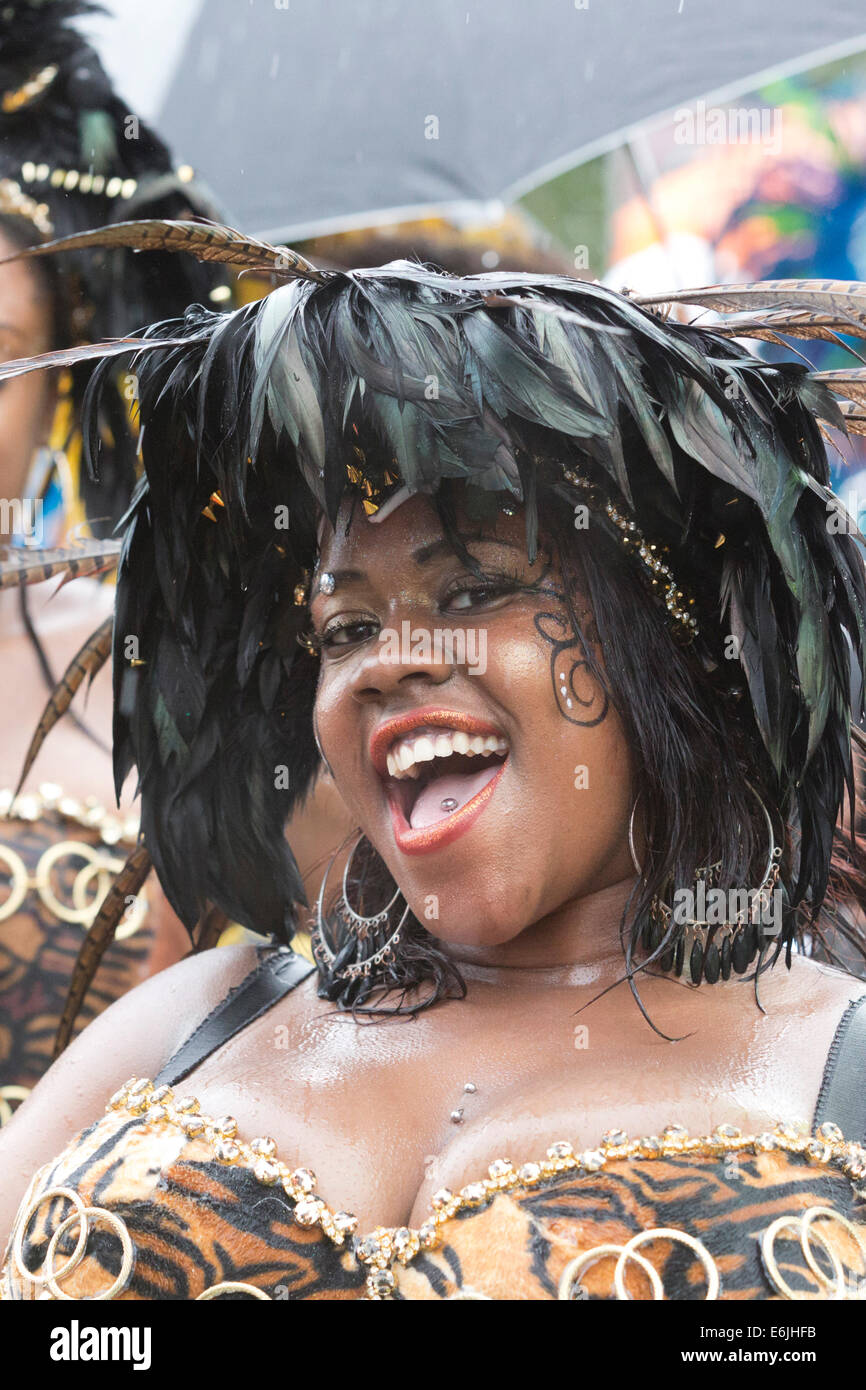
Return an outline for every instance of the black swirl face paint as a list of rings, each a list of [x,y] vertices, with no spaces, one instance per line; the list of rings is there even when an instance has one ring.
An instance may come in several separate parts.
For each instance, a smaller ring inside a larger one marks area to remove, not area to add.
[[[609,697],[595,679],[590,657],[583,634],[568,620],[563,612],[538,612],[534,619],[535,628],[544,641],[551,646],[550,669],[555,696],[560,713],[568,722],[584,727],[595,727],[603,721],[609,710]],[[588,712],[598,704],[599,696],[602,702],[600,712],[593,717]]]

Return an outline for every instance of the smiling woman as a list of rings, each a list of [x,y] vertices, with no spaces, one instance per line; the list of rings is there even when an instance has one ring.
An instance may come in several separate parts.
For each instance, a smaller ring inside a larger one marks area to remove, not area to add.
[[[722,311],[753,308],[750,323],[706,329],[676,322],[596,285],[539,276],[452,277],[409,263],[333,274],[221,228],[186,229],[183,248],[273,271],[290,280],[261,303],[221,316],[199,308],[144,332],[132,363],[139,382],[145,477],[131,514],[119,573],[114,634],[116,775],[139,770],[143,838],[171,904],[191,928],[211,902],[278,945],[197,956],[140,987],[88,1027],[17,1115],[2,1143],[8,1242],[5,1297],[490,1299],[855,1297],[866,1270],[866,1231],[856,1185],[866,1174],[864,986],[831,965],[838,944],[866,956],[853,916],[864,907],[859,839],[835,828],[853,779],[852,714],[859,719],[866,590],[862,561],[829,490],[820,424],[862,426],[803,366],[751,357],[734,337],[822,326],[866,337],[863,288],[804,285],[696,292],[697,303]],[[312,924],[315,965],[287,950],[300,883],[283,828],[324,764],[359,828],[344,872],[323,878]],[[679,889],[782,895],[772,926],[736,909],[719,921],[672,911]],[[177,227],[152,223],[128,236],[177,246]]]

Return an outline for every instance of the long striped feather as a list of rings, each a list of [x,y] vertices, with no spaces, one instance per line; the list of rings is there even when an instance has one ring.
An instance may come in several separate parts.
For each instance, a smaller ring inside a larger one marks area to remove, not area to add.
[[[57,1059],[69,1043],[76,1018],[104,954],[113,940],[127,905],[127,898],[136,895],[150,872],[151,860],[145,845],[139,845],[132,852],[108,892],[97,915],[80,948],[72,974],[68,991],[54,1043],[53,1060]]]
[[[758,338],[780,343],[780,335],[794,336],[806,340],[821,340],[840,344],[840,334],[849,334],[853,336],[866,336],[866,328],[861,332],[846,318],[816,315],[805,312],[788,313],[774,311],[761,318],[750,317],[712,325],[712,331],[720,336],[731,338]]]
[[[193,952],[200,953],[216,946],[219,939],[222,934],[230,924],[230,919],[227,914],[212,904],[202,915],[193,932]]]
[[[866,369],[854,369],[852,370],[830,370],[812,373],[812,379],[825,385],[834,393],[861,406],[866,405]]]
[[[91,681],[110,655],[113,619],[109,616],[87,640],[73,658],[49,697],[27,751],[15,794],[18,794],[47,736],[66,711],[84,680],[90,675]]]
[[[0,589],[10,588],[41,583],[60,575],[66,580],[103,573],[117,567],[121,546],[120,542],[93,540],[73,549],[48,549],[6,548],[0,552]]]
[[[791,279],[759,282],[749,285],[719,285],[638,298],[633,301],[645,309],[654,305],[677,303],[699,305],[719,313],[733,313],[765,309],[774,311],[774,330],[797,334],[797,330],[809,327],[811,315],[817,318],[819,327],[828,318],[844,327],[839,330],[866,336],[866,284],[860,282]],[[788,325],[782,329],[781,318],[785,318]]]
[[[333,273],[321,272],[299,254],[284,247],[276,247],[223,225],[208,222],[161,219],[147,219],[120,223],[102,228],[97,228],[34,246],[0,261],[0,265],[23,256],[29,258],[85,248],[125,248],[142,251],[182,252],[194,255],[199,261],[214,261],[287,278],[299,278],[325,283]]]
[[[860,434],[866,434],[866,414],[861,413],[860,407],[852,402],[842,400],[839,404],[840,411],[845,418],[846,427],[849,433]]]

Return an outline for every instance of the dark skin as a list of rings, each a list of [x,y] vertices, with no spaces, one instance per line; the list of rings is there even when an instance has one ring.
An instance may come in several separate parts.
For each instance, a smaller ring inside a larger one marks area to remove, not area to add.
[[[754,1133],[779,1119],[811,1121],[828,1049],[844,1007],[864,986],[834,970],[801,959],[764,977],[760,1012],[751,986],[737,979],[695,989],[666,976],[641,979],[641,999],[658,1028],[682,1041],[667,1042],[644,1021],[622,980],[619,919],[635,878],[626,838],[631,804],[630,756],[613,710],[596,724],[566,721],[551,685],[548,645],[534,623],[537,613],[551,610],[556,571],[526,560],[520,516],[497,523],[495,544],[469,544],[488,576],[486,593],[451,552],[433,547],[442,535],[430,503],[415,498],[375,527],[359,515],[349,533],[324,536],[321,572],[359,571],[313,601],[313,625],[326,646],[317,705],[318,732],[339,790],[414,906],[437,892],[441,917],[427,924],[461,966],[469,988],[465,999],[444,1001],[412,1021],[359,1024],[318,998],[311,980],[203,1063],[178,1089],[198,1096],[205,1114],[235,1114],[243,1135],[272,1134],[286,1163],[311,1165],[325,1200],[356,1212],[362,1229],[424,1220],[433,1191],[482,1177],[492,1158],[537,1159],[556,1138],[588,1146],[615,1124],[633,1134],[654,1133],[674,1120],[701,1134],[726,1121]],[[189,960],[148,982],[102,1015],[51,1071],[0,1138],[4,1178],[0,1232],[7,1228],[33,1170],[102,1110],[107,1095],[131,1074],[153,1076],[195,1024],[254,964],[250,951],[240,948]],[[462,837],[407,864],[395,841],[380,782],[365,752],[370,732],[385,718],[431,703],[483,717],[506,733],[511,762],[485,810]],[[408,618],[415,628],[470,623],[487,630],[487,670],[474,675],[447,661],[383,662],[378,631]],[[327,646],[335,627],[362,623],[334,657]],[[518,588],[493,594],[491,581],[505,573]],[[604,706],[601,690],[581,713],[586,722]],[[575,789],[573,768],[588,767],[589,788]],[[462,1105],[465,1122],[452,1124],[450,1113]]]

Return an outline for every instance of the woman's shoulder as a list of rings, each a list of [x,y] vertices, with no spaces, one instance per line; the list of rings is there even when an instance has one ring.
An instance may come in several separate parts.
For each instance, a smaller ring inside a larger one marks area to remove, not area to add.
[[[795,954],[792,958],[790,970],[784,972],[793,995],[808,1001],[816,1019],[825,1013],[831,1019],[837,1015],[841,1016],[850,1004],[866,997],[866,980],[834,964],[812,957]]]
[[[242,945],[216,949],[184,959],[138,985],[94,1019],[51,1067],[0,1134],[0,1148],[5,1176],[0,1197],[0,1235],[35,1169],[66,1147],[72,1138],[102,1114],[108,1097],[132,1075],[155,1076],[184,1040],[216,1006],[260,961],[260,953],[253,947]]]

